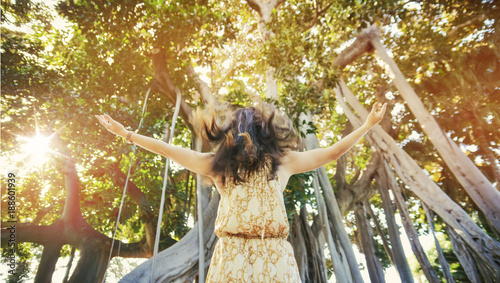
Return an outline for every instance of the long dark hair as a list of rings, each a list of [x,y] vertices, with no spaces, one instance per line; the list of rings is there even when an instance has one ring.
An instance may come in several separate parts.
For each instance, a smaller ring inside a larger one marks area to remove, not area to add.
[[[267,114],[263,111],[254,107],[236,109],[222,127],[218,126],[214,114],[210,119],[209,123],[203,122],[202,127],[202,132],[210,141],[215,142],[218,147],[213,160],[212,167],[213,172],[223,176],[224,184],[230,176],[236,185],[247,180],[249,176],[270,161],[271,163],[271,169],[269,173],[269,179],[274,179],[279,166],[281,157],[286,154],[288,150],[298,147],[298,137],[292,126],[292,123],[284,119],[280,123],[281,125],[277,125],[276,118],[276,113],[274,109]]]

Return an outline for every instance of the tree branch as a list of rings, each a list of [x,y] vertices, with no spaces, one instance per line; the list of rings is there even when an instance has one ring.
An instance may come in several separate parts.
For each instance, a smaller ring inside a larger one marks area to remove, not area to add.
[[[219,109],[222,104],[222,103],[213,96],[211,88],[209,87],[207,83],[200,79],[198,75],[195,71],[193,66],[191,64],[189,67],[188,65],[187,75],[194,81],[197,86],[197,90],[201,96],[202,100],[205,105],[209,105],[215,109]]]
[[[46,215],[53,210],[56,203],[60,203],[58,202],[54,203],[53,202],[50,206],[42,208],[38,211],[35,218],[32,223],[38,225],[41,221],[45,215]]]
[[[487,18],[486,15],[487,14],[481,14],[465,22],[454,27],[448,34],[449,37],[451,37],[455,35],[459,30],[478,21],[483,21]]]
[[[155,48],[151,51],[150,55],[152,59],[154,74],[153,78],[154,80],[153,87],[168,98],[171,103],[175,104],[177,92],[181,92],[173,83],[170,78],[169,73],[166,66],[166,59],[164,53],[161,48]],[[184,121],[188,121],[192,114],[192,110],[189,106],[184,99],[181,99],[180,114]]]
[[[214,86],[215,89],[219,89],[227,78],[233,73],[238,59],[239,59],[239,56],[237,56],[233,61],[232,59],[229,67],[223,75],[222,77]]]
[[[337,194],[338,196],[340,209],[343,214],[354,209],[356,204],[364,200],[364,199],[368,199],[376,193],[376,190],[370,189],[372,181],[375,175],[378,165],[379,167],[380,158],[378,155],[372,156],[366,168],[362,173],[360,178],[354,185],[348,186],[343,190],[339,190]]]
[[[47,282],[51,282],[52,278],[55,268],[55,266],[60,256],[60,251],[63,245],[60,241],[57,241],[57,239],[52,239],[54,240],[45,245],[42,254],[40,261],[34,281],[36,283]]]
[[[361,56],[365,53],[369,52],[373,52],[374,49],[370,41],[374,38],[379,35],[379,31],[377,25],[371,25],[371,26],[363,30],[358,36],[354,42],[337,56],[334,60],[334,64],[340,67],[341,70]]]
[[[135,183],[129,180],[128,185],[127,191],[130,196],[138,205],[141,210],[144,214],[145,218],[142,220],[146,221],[151,220],[155,217],[155,215],[152,209],[152,205],[146,197],[146,195],[139,189]],[[110,166],[112,171],[115,176],[116,185],[123,187],[125,184],[126,178],[127,176],[120,170],[118,162]]]
[[[79,179],[76,170],[75,164],[73,159],[67,158],[64,163],[65,187],[66,191],[66,198],[64,207],[61,219],[65,222],[74,224],[85,222],[82,216],[80,208],[80,203],[79,194],[80,190]]]
[[[55,239],[60,238],[62,231],[62,222],[59,220],[52,224],[53,225],[45,226],[35,225],[30,223],[26,224],[19,223],[15,225],[16,244],[24,242],[30,242],[44,245],[50,243]],[[1,238],[2,246],[7,245],[10,238],[11,230],[8,228],[12,225],[8,222],[4,222],[2,225],[1,234]]]
[[[314,2],[315,6],[314,17],[312,21],[308,24],[304,30],[306,31],[310,29],[315,26],[315,25],[318,21],[318,20],[322,15],[326,13],[326,12],[333,4],[333,2],[328,4],[327,6],[320,10],[319,11],[319,7],[316,2],[315,0]]]

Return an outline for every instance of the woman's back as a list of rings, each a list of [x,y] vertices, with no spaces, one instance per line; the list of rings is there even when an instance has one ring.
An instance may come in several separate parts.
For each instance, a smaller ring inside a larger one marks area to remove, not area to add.
[[[254,172],[243,182],[237,184],[230,178],[226,178],[226,188],[221,192],[221,198],[215,228],[215,232],[219,239],[210,264],[210,270],[207,277],[207,282],[300,282],[300,279],[297,266],[290,243],[286,240],[289,233],[289,226],[278,176],[269,181],[271,163],[269,159],[263,167]]]
[[[218,237],[238,235],[249,238],[288,238],[289,227],[280,184],[279,180],[277,176],[273,179],[269,181],[270,164],[269,160],[262,168],[252,174],[244,183],[236,184],[228,177],[225,190],[221,192],[221,200],[219,206],[217,219],[215,225],[215,232]]]

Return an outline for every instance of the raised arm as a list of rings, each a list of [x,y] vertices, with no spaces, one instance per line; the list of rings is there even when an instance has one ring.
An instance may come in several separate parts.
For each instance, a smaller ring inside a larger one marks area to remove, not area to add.
[[[130,132],[125,129],[125,127],[118,122],[113,120],[109,115],[106,114],[102,115],[96,115],[96,117],[103,126],[109,131],[123,138],[127,138],[134,143],[150,151],[172,159],[174,161],[189,170],[203,175],[211,177],[211,162],[213,158],[213,154],[209,153],[202,153],[194,151],[193,150],[180,147],[173,146],[162,141],[135,133],[129,134]]]
[[[375,125],[381,120],[385,112],[387,104],[381,104],[377,102],[374,105],[370,113],[365,122],[362,126],[331,146],[326,148],[320,148],[303,152],[290,151],[283,159],[282,164],[283,170],[291,175],[316,169],[338,158],[346,152],[353,146]]]

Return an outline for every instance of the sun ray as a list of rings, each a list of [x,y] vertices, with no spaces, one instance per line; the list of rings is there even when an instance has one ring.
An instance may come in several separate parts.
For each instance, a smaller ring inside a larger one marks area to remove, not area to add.
[[[40,132],[38,122],[38,113],[35,113],[35,135],[38,136],[40,135]]]
[[[66,122],[56,130],[48,135],[42,134],[37,115],[35,115],[35,131],[34,135],[25,135],[17,133],[4,129],[2,131],[15,137],[20,146],[19,147],[19,151],[15,159],[20,161],[23,160],[25,165],[25,169],[29,170],[39,168],[43,169],[43,165],[49,161],[51,156],[59,156],[65,159],[70,159],[71,157],[64,153],[64,150],[56,150],[60,148],[59,139],[60,141],[59,134],[73,119]],[[55,146],[56,149],[52,148]]]
[[[48,137],[37,134],[33,137],[29,138],[25,138],[25,143],[22,148],[22,149],[28,156],[31,162],[36,166],[40,166],[44,164],[48,159],[47,153],[49,152],[49,148],[50,140]]]

